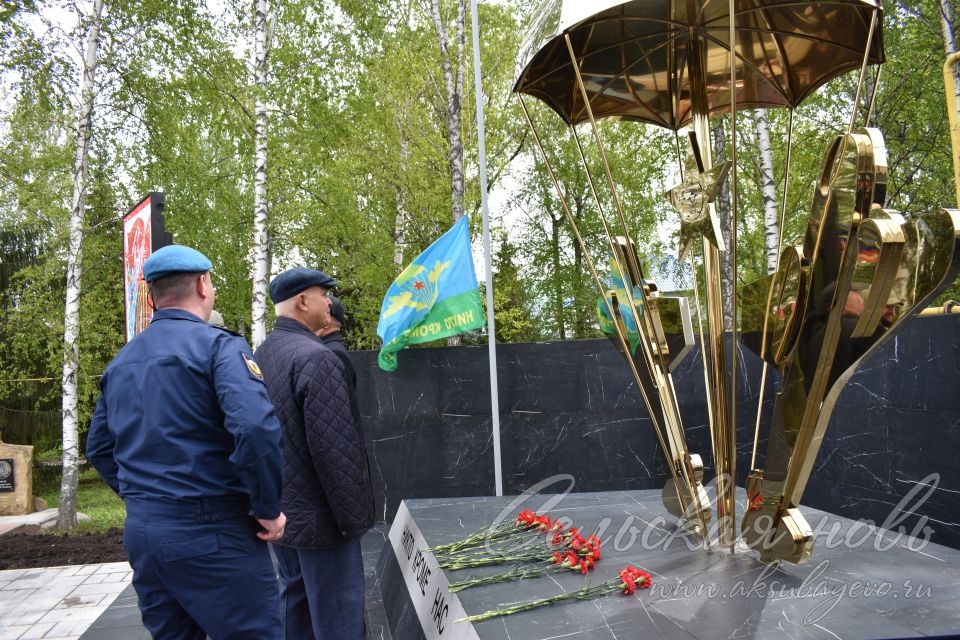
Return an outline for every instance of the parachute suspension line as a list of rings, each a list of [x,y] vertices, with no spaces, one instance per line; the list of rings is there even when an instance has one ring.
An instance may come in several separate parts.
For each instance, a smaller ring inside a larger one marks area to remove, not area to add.
[[[870,27],[853,103],[847,134],[852,133],[856,120],[857,109],[869,59],[869,55],[877,23],[878,9],[872,13]],[[837,155],[838,158],[843,158],[846,151],[849,135],[841,136],[841,141]],[[811,260],[815,260],[819,253],[823,234],[818,234],[812,254]],[[831,175],[831,183],[839,176],[843,168],[843,162],[837,162],[836,166]],[[830,190],[823,207],[825,211],[831,206],[835,196],[834,191]]]
[[[693,251],[690,251],[690,264],[692,281],[692,287],[694,294],[694,304],[697,321],[700,343],[702,368],[704,377],[705,389],[709,389],[709,375],[706,359],[703,355],[703,348],[706,343],[705,339],[701,309],[697,274]],[[708,423],[711,439],[711,452],[716,450],[712,401],[710,392],[706,394],[708,417]],[[684,177],[684,166],[678,132],[674,130],[678,166],[680,171],[681,183]]]
[[[571,131],[596,204],[603,228],[607,237],[613,263],[616,267],[626,290],[631,288],[627,270],[617,257],[616,245],[610,227],[606,218],[592,174],[583,149],[582,143],[576,131],[575,126],[570,126]],[[631,304],[631,310],[644,351],[647,372],[652,382],[657,379],[650,347],[650,341],[646,335],[638,313],[635,306]],[[654,428],[657,432],[658,439],[666,443],[666,425],[661,425],[654,415],[651,402],[646,398],[646,393],[638,377],[636,381],[650,413]],[[686,513],[687,508],[679,489],[679,483],[676,479],[674,484],[678,499]],[[636,366],[628,350],[624,350],[625,358],[632,362],[632,367]],[[643,323],[648,318],[649,308],[644,306],[644,314]],[[606,299],[607,293],[601,289],[601,295],[608,306],[612,307]],[[611,312],[611,317],[619,330],[619,324],[615,315]],[[668,454],[664,457],[672,460],[672,455]],[[585,255],[588,249],[583,246]],[[632,240],[628,237],[628,242],[632,244]]]
[[[730,401],[730,446],[729,455],[736,457],[737,393],[737,362],[741,353],[738,340],[738,295],[737,291],[738,281],[738,170],[737,155],[738,149],[736,95],[737,80],[736,67],[736,0],[728,0],[729,28],[730,84],[731,148],[730,199],[731,236],[730,259],[732,264],[731,301],[731,345],[732,351]],[[735,487],[736,477],[727,480]]]
[[[630,281],[628,272],[617,258],[616,246],[611,229],[605,216],[596,186],[583,150],[582,144],[574,126],[570,128],[595,201],[600,215],[600,219],[606,235],[613,260],[624,284],[624,289],[628,290]],[[644,318],[641,318],[635,306],[631,304],[631,312],[644,348],[645,362],[647,366],[647,372],[652,380],[657,380],[653,365],[654,363],[650,346],[650,342],[643,329],[646,325],[642,325],[641,320],[645,323],[648,317],[649,307],[644,306]],[[632,239],[627,236],[628,241],[632,243]],[[605,291],[600,294],[606,296]],[[586,246],[583,250],[586,254]],[[644,299],[644,305],[648,300]]]
[[[630,353],[629,345],[623,328],[617,321],[617,314],[607,296],[592,259],[583,240],[562,190],[522,96],[517,93],[526,120],[534,137],[537,147],[549,173],[553,185],[577,241],[584,250],[584,255],[595,284],[603,299],[616,331],[619,344],[625,355]],[[653,410],[652,405],[643,388],[640,377],[632,358],[627,356],[626,360],[649,413],[659,445],[666,460],[671,460],[670,451],[663,437],[660,425]],[[687,509],[686,501],[679,488],[680,483],[674,464],[669,464],[674,483],[677,488],[678,499],[685,513]],[[706,538],[705,527],[700,530],[700,537]]]
[[[870,29],[868,35],[862,63],[859,75],[852,107],[850,121],[847,133],[852,133],[856,123],[856,118],[860,99],[866,75],[872,43],[877,24],[877,19],[878,11],[874,11],[871,18]],[[842,155],[843,149],[840,150]]]
[[[569,33],[565,33],[564,37],[570,61],[583,102],[584,108],[590,121],[592,131],[608,185],[625,238],[630,242],[630,233],[609,165],[590,102]],[[680,482],[674,458],[665,447],[665,460],[670,461],[671,470],[679,502],[684,512],[687,513],[687,504],[680,487]],[[631,311],[637,319],[636,308],[632,287],[624,288]],[[700,535],[703,540],[707,540],[707,524],[702,511],[698,511],[698,517],[701,523]],[[649,313],[650,305],[646,291],[641,282],[640,291],[644,309]],[[651,347],[646,340],[642,339],[644,346],[644,354],[652,367]],[[695,485],[694,477],[689,477],[690,482],[684,482],[685,486]],[[643,395],[652,417],[652,406]],[[641,326],[638,320],[637,329],[642,338]],[[637,384],[643,388],[638,376]],[[658,383],[660,375],[653,380]],[[662,441],[661,436],[658,431],[658,439]],[[670,383],[668,378],[664,383]],[[689,456],[689,451],[683,452]],[[665,431],[668,425],[664,425]],[[615,316],[610,316],[616,320]]]
[[[865,126],[869,126],[873,115],[877,96],[879,92],[879,87],[883,69],[883,65],[878,65],[870,100],[865,122]]]
[[[766,350],[770,310],[775,282],[775,277],[770,284],[764,314],[764,319],[761,344],[761,357],[763,364],[755,427],[750,469],[751,471],[756,468],[756,459],[765,388],[769,364],[766,358]],[[785,219],[788,197],[793,145],[794,117],[795,113],[792,107],[789,111],[786,161],[784,170],[782,196],[778,232],[778,246],[774,274],[779,270],[785,230]]]
[[[602,142],[589,100],[569,34],[567,32],[565,39],[571,63],[584,104],[585,109],[589,118],[593,135],[598,151],[608,185],[620,223],[623,234],[629,241],[631,236],[606,157],[605,148]],[[628,303],[637,322],[638,332],[640,331],[640,324],[636,314],[636,303],[634,299],[632,287],[625,287]],[[646,292],[641,283],[640,290],[644,309],[649,310],[650,306]],[[644,341],[644,355],[650,358],[650,346]],[[673,458],[669,455],[668,460]],[[651,358],[649,362],[654,362]]]

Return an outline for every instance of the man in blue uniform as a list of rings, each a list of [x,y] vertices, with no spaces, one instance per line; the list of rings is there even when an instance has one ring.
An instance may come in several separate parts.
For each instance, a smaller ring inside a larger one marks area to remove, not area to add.
[[[283,428],[284,468],[283,510],[289,520],[283,540],[275,547],[281,581],[281,612],[286,639],[359,640],[364,637],[364,574],[360,538],[374,523],[374,503],[363,435],[352,413],[350,386],[342,361],[314,335],[329,322],[330,304],[327,294],[336,281],[323,272],[311,269],[291,269],[279,275],[270,283],[269,292],[277,313],[275,328],[255,353],[264,371],[270,398],[274,403]]]
[[[149,327],[123,347],[106,369],[100,381],[101,394],[88,433],[86,455],[107,484],[125,500],[127,515],[123,542],[131,565],[144,624],[156,639],[271,639],[279,635],[278,589],[266,542],[280,539],[286,522],[280,507],[282,476],[281,431],[261,375],[243,338],[207,323],[215,300],[208,258],[191,248],[174,245],[157,250],[142,266],[156,311]]]

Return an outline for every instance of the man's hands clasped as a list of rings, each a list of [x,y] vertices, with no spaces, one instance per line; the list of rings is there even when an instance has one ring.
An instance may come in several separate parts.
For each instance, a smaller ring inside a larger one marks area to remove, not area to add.
[[[264,530],[257,532],[257,537],[268,542],[279,540],[283,536],[286,520],[285,514],[281,513],[276,519],[271,520],[258,518],[257,521]]]

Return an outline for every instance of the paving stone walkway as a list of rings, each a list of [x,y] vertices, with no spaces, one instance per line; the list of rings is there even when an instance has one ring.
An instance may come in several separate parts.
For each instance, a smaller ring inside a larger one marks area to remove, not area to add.
[[[41,638],[51,640],[78,639],[131,582],[132,572],[127,562],[0,571],[0,640],[28,640]]]
[[[150,636],[141,623],[136,594],[132,587],[132,572],[127,562],[0,571],[0,640],[29,640],[41,638],[47,640],[148,640]],[[367,637],[371,639],[391,640],[384,610],[377,571],[377,561],[385,543],[388,525],[377,525],[361,539],[366,581]]]

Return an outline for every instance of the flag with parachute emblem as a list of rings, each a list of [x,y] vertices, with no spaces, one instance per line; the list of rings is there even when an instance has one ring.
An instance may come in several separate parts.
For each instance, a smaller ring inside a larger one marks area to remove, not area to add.
[[[601,330],[608,338],[615,339],[618,335],[614,322],[607,305],[613,298],[612,294],[616,295],[617,306],[627,342],[633,355],[640,345],[640,336],[634,316],[630,310],[626,287],[615,259],[611,256],[609,270],[606,279],[607,291],[605,296],[597,299],[597,305],[598,323]],[[637,308],[639,317],[643,318],[643,293],[639,286],[633,286],[630,292]]]
[[[377,332],[383,342],[377,362],[382,369],[392,373],[397,367],[397,353],[408,345],[429,342],[483,327],[485,322],[482,303],[475,272],[469,233],[469,218],[463,215],[452,228],[421,253],[397,278],[386,293],[381,309]]]

